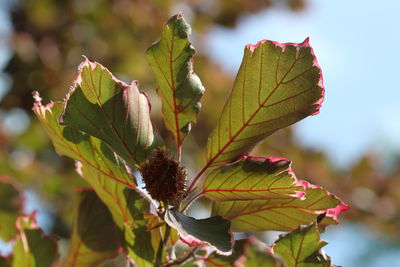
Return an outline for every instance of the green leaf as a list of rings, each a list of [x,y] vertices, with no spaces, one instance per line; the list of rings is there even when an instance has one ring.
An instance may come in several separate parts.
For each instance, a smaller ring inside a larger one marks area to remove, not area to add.
[[[98,139],[87,135],[70,127],[62,126],[58,123],[59,116],[61,115],[63,109],[64,103],[56,102],[43,106],[40,101],[41,101],[40,96],[36,92],[35,97],[36,101],[33,109],[52,141],[55,148],[58,153],[79,161],[83,164],[89,166],[101,174],[108,178],[124,184],[130,187],[136,187],[133,176],[129,175],[126,170],[120,166],[118,158],[111,149]]]
[[[77,170],[94,189],[100,198],[110,210],[114,221],[122,232],[125,240],[125,249],[129,257],[140,266],[153,266],[155,252],[157,251],[160,238],[159,228],[152,231],[148,231],[146,226],[148,223],[145,213],[149,211],[149,203],[133,189],[137,189],[134,176],[128,172],[126,167],[111,149],[98,139],[87,135],[70,127],[62,126],[58,124],[58,118],[62,111],[63,104],[58,102],[43,106],[40,102],[40,97],[36,94],[36,102],[34,107],[34,111],[50,136],[58,153],[65,155],[77,160]]]
[[[243,60],[230,96],[225,105],[219,123],[211,136],[207,145],[206,156],[207,162],[205,168],[222,165],[235,160],[253,148],[257,143],[278,130],[288,126],[310,115],[318,113],[323,97],[323,92],[321,72],[307,38],[302,44],[281,44],[270,41],[262,41],[255,45],[246,46]]]
[[[4,176],[0,177],[0,238],[7,242],[11,240],[18,232],[15,226],[15,223],[21,212],[22,208],[22,197],[18,189],[12,184],[10,179]]]
[[[191,123],[196,121],[196,117],[201,107],[200,100],[205,90],[199,78],[193,71],[193,62],[194,49],[188,39],[191,30],[190,27],[183,18],[181,13],[170,18],[166,25],[164,26],[161,40],[150,47],[147,52],[147,56],[151,66],[156,76],[158,84],[157,92],[162,100],[162,110],[165,124],[167,129],[173,134],[176,144],[180,147],[185,137],[191,129]]]
[[[93,63],[86,59],[79,67],[79,72],[74,86],[68,96],[64,112],[60,118],[62,124],[70,126],[87,134],[98,138],[107,144],[129,164],[133,166],[145,160],[149,153],[154,140],[153,128],[150,119],[150,105],[147,96],[139,92],[136,82],[127,84],[115,78],[108,70],[98,63]]]
[[[56,260],[58,256],[57,253],[57,245],[55,240],[45,235],[37,225],[35,219],[35,214],[19,217],[16,224],[20,234],[17,236],[13,252],[13,266],[16,267],[24,266],[39,267],[44,267],[51,266]]]
[[[231,221],[231,231],[243,232],[251,230],[255,230],[262,231],[266,230],[289,231],[301,225],[305,225],[311,223],[322,213],[327,213],[327,217],[332,216],[320,223],[325,224],[337,224],[336,217],[339,213],[348,208],[339,199],[322,188],[318,187],[308,187],[304,196],[301,198],[294,197],[289,199],[276,199],[272,198],[267,200],[233,201],[228,201],[214,202],[212,210],[212,215],[219,215]]]
[[[316,223],[306,226],[302,226],[295,230],[279,238],[274,244],[273,249],[276,255],[280,256],[286,266],[307,267],[330,267],[331,265],[330,258],[320,249],[327,244],[325,241],[321,240]]]
[[[164,219],[170,226],[178,231],[182,241],[191,246],[198,246],[205,242],[206,242],[213,246],[221,253],[229,255],[231,253],[234,242],[233,236],[230,230],[230,222],[219,216],[216,216],[204,219],[197,219],[185,215],[174,209],[168,209]]]
[[[98,197],[94,191],[86,190],[80,192],[81,198],[79,205],[76,210],[77,211],[74,222],[73,231],[67,256],[65,266],[92,266],[100,263],[108,259],[115,258],[118,254],[118,250],[121,242],[118,229],[114,222],[108,209]]]
[[[82,164],[80,171],[82,175],[95,190],[99,197],[108,207],[113,217],[114,221],[123,233],[124,239],[124,247],[127,252],[129,258],[139,266],[149,267],[154,265],[155,257],[161,237],[160,228],[149,231],[148,226],[153,220],[152,215],[147,214],[149,211],[149,203],[136,191],[112,180],[88,166]]]
[[[294,176],[290,167],[291,162],[285,159],[255,157],[247,156],[238,162],[220,167],[214,170],[206,176],[203,186],[203,193],[209,198],[217,201],[236,200],[245,200],[268,199],[272,198],[277,199],[286,199],[295,197],[305,189],[299,184]]]
[[[281,266],[276,258],[272,254],[271,249],[265,244],[258,240],[254,238],[250,238],[246,244],[244,248],[244,253],[240,259],[236,262],[236,266],[251,267],[261,267],[259,266],[268,267],[276,267]]]

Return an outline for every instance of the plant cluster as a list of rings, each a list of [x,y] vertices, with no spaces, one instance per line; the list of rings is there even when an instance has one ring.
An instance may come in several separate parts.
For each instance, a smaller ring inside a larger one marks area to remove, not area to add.
[[[136,81],[128,84],[117,79],[103,66],[85,58],[79,67],[78,74],[64,101],[42,105],[39,93],[34,93],[35,102],[33,110],[49,135],[58,153],[76,160],[76,170],[90,186],[79,191],[80,201],[76,209],[73,230],[66,256],[59,258],[51,238],[42,234],[34,221],[35,214],[19,218],[17,240],[13,256],[14,266],[49,266],[56,261],[67,266],[90,266],[98,264],[120,265],[126,261],[137,266],[289,266],[331,266],[330,258],[321,249],[327,244],[318,236],[328,225],[337,224],[337,216],[348,207],[338,198],[320,187],[296,178],[288,159],[250,156],[249,152],[261,141],[275,132],[319,111],[324,95],[321,71],[307,39],[302,43],[279,43],[265,40],[245,48],[243,60],[231,92],[222,111],[218,124],[209,139],[204,152],[205,161],[195,177],[189,177],[188,172],[182,164],[182,146],[201,108],[200,100],[205,90],[193,67],[194,48],[189,41],[190,29],[181,14],[176,14],[164,25],[161,39],[148,49],[147,56],[158,83],[157,92],[161,100],[164,125],[171,138],[162,138],[150,120],[151,107],[149,97],[140,91]],[[190,205],[203,196],[212,201],[211,217],[198,219],[186,215]],[[250,234],[259,231],[287,231],[272,246],[268,246]],[[233,231],[246,233],[247,238],[235,241]],[[1,187],[12,186],[7,182],[2,182]]]

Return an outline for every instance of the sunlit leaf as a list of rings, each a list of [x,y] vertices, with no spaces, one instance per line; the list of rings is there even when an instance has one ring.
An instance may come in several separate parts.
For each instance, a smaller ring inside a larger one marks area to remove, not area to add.
[[[303,187],[298,183],[291,170],[289,161],[285,159],[252,157],[247,156],[243,159],[236,163],[220,167],[214,170],[206,176],[203,186],[203,193],[209,198],[217,201],[234,200],[245,200],[268,199],[272,198],[277,199],[286,199],[295,197],[304,191]]]
[[[136,82],[128,84],[118,80],[105,68],[97,63],[93,63],[86,59],[79,67],[79,73],[74,86],[68,96],[64,112],[60,118],[60,122],[98,138],[106,143],[128,163],[132,166],[142,161],[148,156],[150,148],[154,140],[153,128],[150,119],[150,105],[147,96],[142,93],[138,90]]]
[[[57,123],[59,114],[61,114],[63,105],[62,103],[52,103],[43,107],[38,100],[38,96],[36,96],[37,100],[34,110],[50,136],[58,152],[59,153],[70,157],[79,161],[77,164],[77,170],[94,189],[100,198],[110,210],[114,221],[122,232],[125,239],[125,249],[129,257],[140,266],[153,266],[154,256],[157,249],[156,244],[160,238],[159,227],[153,231],[147,231],[147,221],[144,214],[149,211],[149,202],[142,198],[136,190],[134,175],[129,173],[121,160],[112,152],[110,148],[97,138],[88,136],[70,127],[61,126]]]
[[[206,242],[215,247],[220,253],[229,254],[231,253],[234,242],[232,233],[230,231],[230,222],[218,216],[202,219],[197,219],[185,215],[174,209],[170,209],[166,212],[165,219],[170,226],[178,231],[182,240],[190,246],[198,246]]]
[[[118,254],[118,250],[121,245],[118,229],[114,222],[108,209],[98,197],[94,191],[86,190],[80,192],[81,200],[77,208],[74,223],[73,230],[65,266],[92,266],[102,262],[108,259],[115,258]]]
[[[35,219],[35,214],[19,217],[16,224],[19,231],[14,247],[13,254],[13,266],[16,267],[24,266],[39,267],[46,267],[54,264],[58,256],[56,241],[52,238],[45,235],[37,225]]]
[[[5,241],[10,241],[18,232],[15,226],[16,220],[21,213],[22,205],[22,197],[18,189],[13,185],[8,177],[1,176],[0,179],[0,237]]]
[[[82,175],[95,190],[100,198],[109,208],[114,221],[123,233],[124,239],[124,248],[127,252],[129,258],[139,266],[149,267],[154,265],[155,257],[161,236],[159,227],[149,232],[148,227],[152,221],[151,215],[145,215],[149,210],[149,202],[142,197],[137,191],[113,180],[106,177],[89,166],[83,165],[79,168]]]
[[[321,239],[316,224],[314,223],[307,226],[302,226],[295,230],[279,238],[275,243],[273,247],[275,254],[281,257],[286,266],[309,267],[331,267],[330,258],[321,250],[327,243]]]
[[[230,96],[225,105],[219,123],[209,139],[206,155],[207,161],[205,168],[224,164],[236,159],[250,150],[260,141],[276,131],[292,124],[310,115],[318,113],[323,97],[323,92],[321,72],[307,38],[302,44],[281,44],[270,41],[262,41],[255,45],[246,46],[242,63]]]
[[[311,223],[322,213],[327,213],[328,218],[323,220],[320,224],[337,224],[336,217],[339,213],[347,208],[337,197],[329,193],[325,190],[319,187],[307,187],[305,195],[301,198],[295,197],[288,199],[276,199],[272,198],[267,200],[233,201],[222,201],[214,202],[212,211],[212,215],[219,215],[231,221],[231,230],[241,232],[252,230],[260,230],[258,231],[268,230],[289,231],[301,225],[305,225]]]
[[[91,137],[70,127],[62,126],[57,122],[62,112],[64,104],[60,102],[51,103],[45,106],[41,104],[39,94],[35,95],[36,101],[33,109],[52,141],[55,148],[58,153],[79,161],[83,164],[89,166],[106,177],[127,185],[131,187],[136,187],[133,177],[127,173],[125,169],[115,163],[118,159],[115,154],[103,143],[99,139]]]
[[[175,141],[179,147],[191,128],[191,123],[196,121],[196,117],[201,107],[200,100],[204,92],[204,88],[199,78],[193,71],[193,62],[194,49],[188,39],[190,32],[190,27],[183,18],[181,13],[172,17],[164,26],[161,40],[150,47],[147,52],[147,56],[154,71],[158,82],[158,93],[162,101],[162,110],[166,128],[173,134]]]

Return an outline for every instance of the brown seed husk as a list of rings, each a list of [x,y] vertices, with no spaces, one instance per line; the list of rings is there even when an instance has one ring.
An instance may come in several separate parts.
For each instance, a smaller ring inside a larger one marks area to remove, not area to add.
[[[145,187],[153,199],[175,205],[179,203],[186,193],[186,181],[187,173],[184,167],[180,166],[178,161],[174,160],[165,148],[160,149],[156,149],[149,160],[141,166],[141,172]]]

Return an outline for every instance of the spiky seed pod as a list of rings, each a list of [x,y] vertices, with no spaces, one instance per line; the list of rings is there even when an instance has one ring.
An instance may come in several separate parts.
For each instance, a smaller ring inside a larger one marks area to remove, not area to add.
[[[163,149],[156,149],[150,159],[141,165],[141,174],[147,190],[154,200],[166,202],[173,205],[179,203],[186,193],[186,181],[187,173],[184,167],[181,167],[177,161],[173,159],[166,149],[162,148]]]

